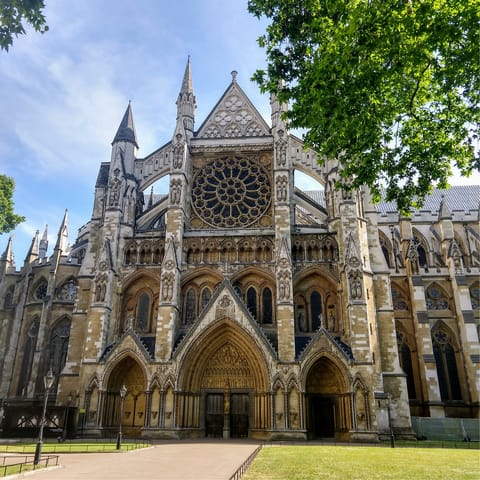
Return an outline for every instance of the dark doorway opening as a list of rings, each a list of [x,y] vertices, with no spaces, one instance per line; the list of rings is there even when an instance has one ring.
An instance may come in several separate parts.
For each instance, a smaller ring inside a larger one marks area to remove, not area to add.
[[[212,438],[220,438],[223,436],[224,418],[224,394],[208,394],[206,398],[206,436]]]
[[[249,398],[248,394],[231,394],[231,401],[230,432],[231,438],[248,438],[249,418]]]
[[[315,395],[310,397],[309,406],[310,404],[310,427],[311,435],[315,438],[323,438],[334,437],[335,431],[334,402],[332,397],[319,396]]]

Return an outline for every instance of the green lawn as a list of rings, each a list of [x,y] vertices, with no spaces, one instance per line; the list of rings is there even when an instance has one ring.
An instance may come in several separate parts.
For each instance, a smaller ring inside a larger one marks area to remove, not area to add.
[[[84,442],[66,441],[68,442],[61,443],[51,442],[43,443],[42,450],[42,454],[73,453],[92,453],[116,451],[116,442]],[[35,451],[36,443],[20,443],[4,444],[0,444],[0,453],[29,453],[33,454]],[[123,441],[121,451],[127,451],[140,448],[145,448],[151,444],[140,442],[133,442]]]
[[[443,480],[480,479],[480,450],[422,448],[403,448],[335,446],[273,446],[263,448],[241,480],[371,480]]]

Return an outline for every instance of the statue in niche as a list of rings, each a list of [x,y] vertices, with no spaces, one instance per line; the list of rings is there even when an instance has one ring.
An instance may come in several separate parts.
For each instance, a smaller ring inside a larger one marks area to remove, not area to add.
[[[166,274],[162,279],[162,300],[165,301],[171,301],[173,297],[173,285],[174,281],[173,276],[172,274]]]
[[[286,176],[282,176],[277,179],[277,197],[279,201],[285,201],[287,198],[287,180]]]
[[[279,137],[276,142],[276,146],[277,160],[278,166],[282,167],[286,165],[287,145],[287,141],[284,138],[284,133],[286,133],[282,130],[278,130],[278,137]]]
[[[285,272],[281,272],[279,275],[279,298],[284,300],[289,298],[290,292],[290,286],[287,278],[288,274]]]
[[[361,275],[359,271],[355,271],[350,274],[350,288],[351,298],[355,300],[361,299],[362,297],[362,290]]]
[[[171,184],[171,199],[173,204],[178,204],[180,203],[181,195],[181,186],[180,181],[175,181],[174,179]]]
[[[331,331],[334,331],[335,329],[335,317],[333,313],[334,312],[330,312],[328,319],[327,329]]]
[[[307,331],[306,322],[305,316],[303,312],[299,312],[297,319],[298,330],[301,332],[305,332]]]
[[[184,144],[182,142],[182,135],[178,133],[176,136],[176,143],[174,147],[173,154],[173,168],[176,169],[181,169],[183,164],[183,159],[185,148]]]
[[[120,171],[117,167],[114,172],[114,177],[111,182],[110,184],[110,188],[109,203],[110,206],[118,206],[119,202],[121,185],[121,180],[118,178],[120,173]]]
[[[410,262],[411,266],[412,274],[418,274],[419,272],[419,256],[416,242],[412,239],[409,243],[407,253],[407,257]]]

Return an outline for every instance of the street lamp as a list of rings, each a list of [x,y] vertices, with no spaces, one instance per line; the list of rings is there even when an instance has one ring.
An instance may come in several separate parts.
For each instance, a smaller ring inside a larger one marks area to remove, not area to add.
[[[122,425],[123,413],[124,401],[127,391],[126,385],[122,385],[120,389],[120,413],[119,428],[118,432],[117,439],[116,449],[119,450],[121,449],[122,437]]]
[[[65,412],[65,416],[63,428],[62,433],[62,442],[65,442],[67,436],[68,420],[70,406],[73,398],[71,391],[68,396],[68,401]]]
[[[43,432],[46,416],[46,411],[48,399],[49,391],[53,384],[55,378],[52,370],[49,370],[47,374],[44,378],[44,386],[45,390],[43,410],[40,425],[39,435],[38,440],[36,446],[34,458],[34,465],[38,464],[41,456],[43,440]]]
[[[391,416],[391,398],[390,393],[388,393],[387,400],[387,409],[388,419],[390,434],[390,440],[391,448],[395,448],[395,440]]]

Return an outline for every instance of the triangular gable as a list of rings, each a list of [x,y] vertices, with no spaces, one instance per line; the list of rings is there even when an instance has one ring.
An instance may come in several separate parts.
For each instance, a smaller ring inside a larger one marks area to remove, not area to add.
[[[129,328],[120,338],[117,342],[107,347],[101,356],[100,361],[106,362],[108,359],[118,355],[123,352],[127,351],[135,353],[137,357],[142,357],[148,361],[152,361],[152,356],[133,329]]]
[[[321,351],[326,351],[348,362],[353,362],[354,360],[353,354],[350,346],[345,343],[338,336],[333,336],[324,328],[322,327],[316,331],[311,340],[302,350],[296,354],[297,358],[303,361],[311,354],[315,354]]]
[[[178,358],[180,358],[187,353],[191,345],[195,343],[198,336],[210,326],[226,318],[236,323],[247,332],[254,342],[258,345],[260,349],[269,352],[271,359],[275,359],[277,355],[272,345],[262,331],[255,320],[250,314],[242,300],[235,291],[229,280],[225,279],[218,288],[201,314],[189,331],[182,339],[176,348],[173,355]]]
[[[262,137],[271,135],[270,128],[258,111],[237,83],[234,76],[232,82],[227,89],[217,104],[200,127],[195,137],[198,138],[229,138],[252,137]]]

